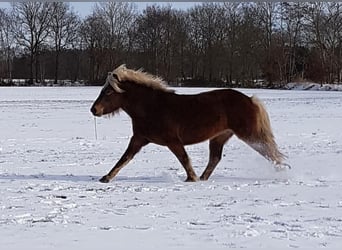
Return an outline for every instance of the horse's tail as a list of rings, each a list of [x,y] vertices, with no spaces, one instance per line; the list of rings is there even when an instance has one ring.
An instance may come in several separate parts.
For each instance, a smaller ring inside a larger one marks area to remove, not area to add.
[[[252,140],[249,144],[257,151],[267,159],[271,161],[276,164],[282,164],[282,161],[286,158],[285,155],[280,152],[276,143],[274,137],[271,127],[270,120],[267,112],[262,102],[256,97],[252,95],[251,99],[252,103],[257,107],[256,112],[256,123],[254,128],[254,132],[252,138]]]

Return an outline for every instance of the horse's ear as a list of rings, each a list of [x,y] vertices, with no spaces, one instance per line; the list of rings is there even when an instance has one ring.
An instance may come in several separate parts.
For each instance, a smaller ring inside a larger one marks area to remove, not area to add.
[[[112,75],[119,83],[120,81],[120,80],[117,74],[116,73],[112,73]]]
[[[112,72],[108,72],[108,75],[107,80],[109,83],[114,89],[116,91],[119,93],[123,93],[125,91],[123,90],[117,85],[120,84],[120,80],[117,74]]]
[[[115,79],[119,82],[120,82],[120,80],[117,74],[113,72],[108,72],[108,76],[111,77],[113,77]]]

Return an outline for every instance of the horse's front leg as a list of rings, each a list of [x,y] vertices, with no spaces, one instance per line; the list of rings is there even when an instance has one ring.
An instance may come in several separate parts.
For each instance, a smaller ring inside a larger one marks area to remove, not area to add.
[[[133,159],[134,155],[139,152],[142,147],[148,144],[148,141],[142,138],[137,136],[133,136],[130,141],[128,147],[122,156],[109,173],[101,178],[99,182],[107,183],[116,176],[121,169],[126,165],[127,165],[129,161]]]

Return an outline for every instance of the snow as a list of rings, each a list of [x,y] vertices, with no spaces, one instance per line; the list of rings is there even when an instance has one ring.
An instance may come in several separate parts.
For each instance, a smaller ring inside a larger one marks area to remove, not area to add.
[[[310,82],[291,82],[287,84],[286,84],[285,88],[291,90],[307,90],[326,91],[342,91],[342,84],[322,84]]]
[[[240,90],[249,95],[256,94],[264,103],[269,112],[276,139],[282,151],[287,154],[292,170],[276,171],[273,166],[234,136],[224,148],[224,157],[208,182],[184,183],[185,173],[175,157],[166,148],[155,145],[148,145],[108,184],[99,183],[98,179],[108,172],[126,148],[131,132],[130,118],[123,112],[110,119],[97,118],[97,141],[95,137],[94,119],[88,110],[100,91],[99,87],[79,87],[33,88],[0,88],[0,249],[95,249],[99,247],[122,249],[202,249],[255,248],[273,249],[278,248],[338,248],[342,240],[342,132],[342,92],[270,90]],[[197,173],[201,174],[208,159],[208,142],[186,147]],[[177,89],[177,93],[197,93],[208,89]]]

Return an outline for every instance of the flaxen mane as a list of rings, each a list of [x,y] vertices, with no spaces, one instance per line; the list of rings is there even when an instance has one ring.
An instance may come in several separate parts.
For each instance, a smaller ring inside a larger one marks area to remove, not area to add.
[[[153,89],[157,90],[161,90],[167,92],[175,92],[172,90],[167,88],[166,84],[163,79],[157,76],[155,76],[146,72],[143,72],[143,69],[135,70],[129,69],[123,64],[115,69],[109,74],[107,78],[107,82],[117,90],[120,89],[120,84],[124,84],[122,82],[128,81],[136,84],[140,84]],[[114,73],[117,77],[117,81],[114,76],[113,78]]]

